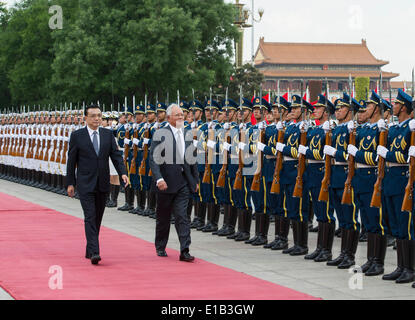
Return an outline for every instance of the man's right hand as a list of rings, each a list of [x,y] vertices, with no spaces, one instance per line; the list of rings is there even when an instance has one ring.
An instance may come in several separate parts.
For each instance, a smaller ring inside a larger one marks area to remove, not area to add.
[[[74,186],[70,185],[69,187],[68,185],[67,192],[69,197],[73,198],[75,194],[75,191]]]
[[[160,191],[164,191],[167,190],[168,187],[166,182],[163,180],[162,180],[158,182],[157,185],[157,186]]]

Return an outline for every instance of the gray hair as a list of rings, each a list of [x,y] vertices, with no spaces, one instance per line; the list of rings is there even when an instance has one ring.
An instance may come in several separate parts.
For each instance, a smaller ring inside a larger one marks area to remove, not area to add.
[[[167,116],[171,116],[173,108],[175,107],[179,107],[180,108],[176,103],[173,103],[169,105],[166,111]]]

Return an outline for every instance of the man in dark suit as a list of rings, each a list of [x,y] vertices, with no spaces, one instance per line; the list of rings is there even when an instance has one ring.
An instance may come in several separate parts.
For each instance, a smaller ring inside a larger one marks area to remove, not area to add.
[[[97,264],[101,259],[99,253],[99,232],[108,194],[110,190],[110,180],[109,159],[110,157],[118,173],[122,178],[125,185],[128,185],[128,179],[121,155],[114,140],[112,131],[99,127],[102,118],[102,114],[98,105],[91,105],[85,109],[85,119],[87,126],[72,133],[70,138],[69,145],[67,167],[67,192],[70,197],[74,196],[74,190],[76,186],[84,213],[85,231],[87,241],[86,252],[86,258],[91,259],[91,264]],[[75,177],[75,169],[77,170]]]
[[[194,150],[191,140],[185,142],[184,133],[184,117],[183,112],[178,105],[172,103],[167,110],[167,114],[169,125],[156,131],[151,142],[150,159],[150,165],[157,191],[156,228],[155,245],[158,256],[167,256],[165,250],[168,240],[170,228],[170,220],[172,212],[175,218],[175,225],[178,235],[180,243],[180,261],[192,262],[195,258],[189,254],[189,247],[191,242],[190,233],[190,223],[187,213],[188,200],[190,192],[196,192],[198,184],[198,173],[196,163],[196,157],[192,158],[193,153],[189,151]]]

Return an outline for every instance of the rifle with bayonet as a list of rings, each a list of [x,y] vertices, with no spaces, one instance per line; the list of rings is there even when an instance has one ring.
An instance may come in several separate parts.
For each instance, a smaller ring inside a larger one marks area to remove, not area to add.
[[[223,147],[223,162],[221,170],[220,170],[217,182],[217,187],[224,188],[225,186],[227,170],[228,170],[228,152],[225,147],[224,149]],[[230,130],[229,108],[228,97],[228,88],[226,88],[225,102],[226,112],[226,116],[227,122],[229,126],[225,133],[224,140],[225,142],[229,144],[231,143]]]
[[[413,205],[413,187],[415,179],[415,158],[411,156],[410,158],[409,173],[408,183],[405,189],[405,193],[404,198],[402,204],[401,211],[409,212],[412,213]],[[412,71],[412,97],[414,100],[415,94],[415,79],[414,68]],[[411,133],[411,146],[415,146],[415,131],[414,131],[412,132]],[[415,107],[415,103],[413,100],[412,102],[412,108],[414,111]],[[415,111],[414,113],[414,120],[415,118]]]
[[[300,198],[302,197],[303,193],[303,176],[305,171],[306,161],[305,155],[299,153],[296,183],[294,189],[293,193],[293,197]],[[307,141],[307,132],[305,129],[305,117],[304,113],[308,112],[306,111],[308,110],[303,109],[304,104],[303,103],[303,80],[301,83],[301,100],[302,120],[302,124],[300,136],[300,144],[304,146],[306,145]]]
[[[131,163],[131,168],[130,173],[132,174],[136,174],[137,170],[136,165],[136,161],[138,154],[138,146],[135,144],[133,144],[133,155]],[[133,137],[134,139],[138,139],[138,125],[137,122],[134,126],[133,124]],[[133,108],[136,108],[135,101],[135,96],[133,96]]]
[[[271,186],[270,193],[275,194],[280,194],[281,190],[280,180],[280,176],[283,164],[283,156],[282,152],[278,151],[277,150],[277,155],[276,164],[273,177],[273,181]],[[279,143],[283,143],[284,141],[285,131],[285,127],[283,123],[282,112],[282,108],[278,106],[280,113],[279,111],[280,117],[280,121],[283,125],[282,129],[278,130],[278,134],[277,141]],[[278,101],[280,105],[281,103],[280,88],[279,83],[279,79],[278,82]]]
[[[139,170],[139,175],[144,176],[146,175],[146,171],[147,167],[146,165],[146,161],[148,157],[148,144],[145,144],[143,148],[143,157]],[[146,127],[147,126],[143,135],[144,140],[145,139],[149,139],[150,131],[150,127],[149,123],[146,123]],[[147,94],[145,94],[145,111],[147,114]],[[151,169],[148,175],[151,176]]]
[[[243,151],[240,147],[239,150],[238,155],[239,159],[238,168],[236,173],[235,175],[235,179],[233,187],[234,190],[242,190],[242,186],[243,174],[244,163],[243,158],[244,158]],[[242,93],[242,86],[240,86],[240,109],[239,111],[241,115],[241,121],[239,125],[239,143],[243,141],[245,141],[245,131],[244,126],[243,111],[242,104],[243,106]]]
[[[253,178],[251,186],[251,191],[259,192],[260,190],[262,172],[263,162],[263,152],[259,150],[257,150],[257,166],[256,171]],[[265,108],[262,103],[262,86],[261,84],[259,100],[260,98],[260,106],[261,120],[260,125],[264,120],[264,113],[263,108]],[[260,128],[259,133],[259,137],[258,141],[264,144],[265,142],[265,130]]]
[[[372,207],[380,208],[382,203],[381,202],[382,184],[385,174],[385,160],[383,157],[379,157],[378,162],[378,175],[376,183],[375,183],[373,192],[370,205]],[[383,86],[383,82],[382,71],[380,73],[380,101],[379,106],[381,114],[382,119],[384,119],[384,105],[382,97]],[[388,129],[384,129],[380,129],[379,142],[379,146],[386,147],[387,143]]]
[[[206,141],[205,160],[205,169],[202,181],[202,183],[209,184],[211,183],[211,166],[213,154],[213,150],[210,148],[208,148],[207,144],[208,140],[214,140],[215,133],[213,129],[209,128],[209,124],[208,127],[208,136]],[[213,123],[212,114],[212,88],[210,88],[210,99],[208,104],[209,110],[209,114],[211,119],[211,123]]]
[[[325,171],[319,195],[318,201],[322,201],[327,202],[329,201],[329,190],[331,174],[332,157],[326,154],[325,157]],[[329,131],[326,132],[325,141],[325,145],[331,146],[332,144],[332,130],[330,122],[330,116],[329,117]],[[328,84],[329,86],[327,79],[326,80],[326,91],[325,89],[326,97],[325,105],[326,109],[326,112],[330,115],[330,111],[328,107]]]
[[[350,205],[352,204],[352,181],[355,174],[355,157],[350,154],[348,156],[348,174],[345,182],[345,186],[343,194],[341,203],[343,204]],[[356,145],[356,119],[355,121],[356,114],[352,104],[351,95],[350,97],[350,108],[352,109],[353,115],[353,120],[355,124],[353,128],[352,132],[349,133],[349,145]],[[368,96],[367,87],[366,89],[366,101]]]

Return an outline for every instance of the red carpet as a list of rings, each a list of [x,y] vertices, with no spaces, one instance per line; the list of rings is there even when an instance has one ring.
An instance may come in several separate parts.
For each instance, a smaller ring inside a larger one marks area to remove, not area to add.
[[[0,193],[0,286],[16,299],[124,299],[153,300],[237,300],[316,299],[313,297],[233,270],[198,259],[193,263],[179,262],[177,250],[167,250],[169,258],[156,257],[153,243],[107,228],[103,227],[100,235],[101,255],[103,259],[98,266],[91,265],[90,261],[84,258],[85,244],[83,220],[72,216],[68,215]],[[51,290],[49,286],[50,277],[56,276],[56,271],[49,273],[49,268],[55,265],[62,267],[62,289]]]

